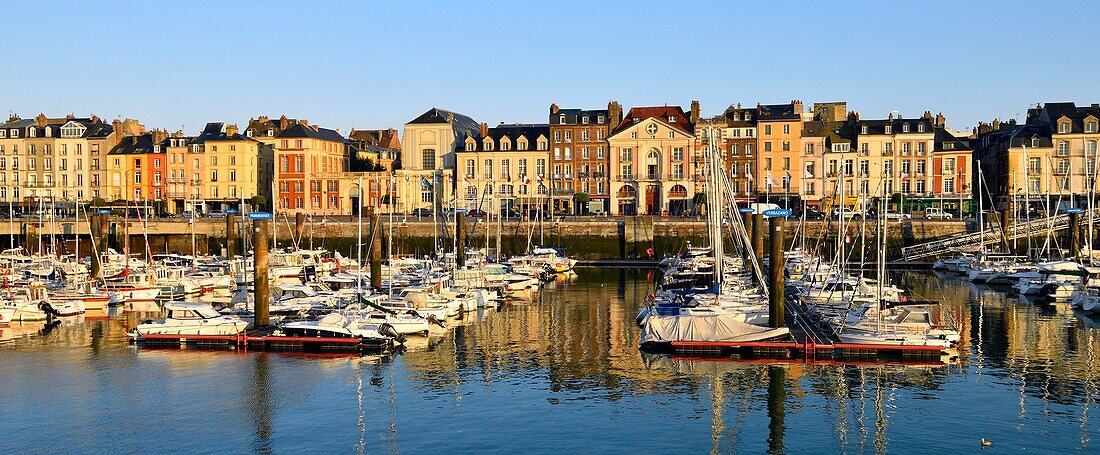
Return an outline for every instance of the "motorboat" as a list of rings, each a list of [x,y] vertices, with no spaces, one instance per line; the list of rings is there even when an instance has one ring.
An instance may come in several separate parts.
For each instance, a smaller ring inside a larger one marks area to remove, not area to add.
[[[165,319],[156,321],[147,321],[138,325],[127,333],[131,338],[138,339],[145,335],[232,335],[240,333],[250,326],[250,323],[238,317],[229,315],[223,315],[207,304],[201,303],[179,302],[171,302],[164,304],[167,315]]]
[[[318,319],[301,321],[289,322],[279,326],[279,332],[287,336],[310,337],[359,338],[361,343],[380,346],[386,346],[395,341],[399,343],[404,342],[405,337],[388,324],[375,322],[364,318],[350,317],[338,312],[332,312]]]

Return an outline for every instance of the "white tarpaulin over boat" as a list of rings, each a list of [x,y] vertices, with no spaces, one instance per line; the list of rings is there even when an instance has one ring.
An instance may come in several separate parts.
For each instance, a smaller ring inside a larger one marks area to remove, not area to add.
[[[707,342],[746,342],[767,340],[789,335],[789,329],[785,327],[772,329],[738,321],[729,316],[723,315],[691,316],[681,315],[678,316],[649,316],[644,322],[641,335],[640,343],[654,342],[658,343],[682,341]]]

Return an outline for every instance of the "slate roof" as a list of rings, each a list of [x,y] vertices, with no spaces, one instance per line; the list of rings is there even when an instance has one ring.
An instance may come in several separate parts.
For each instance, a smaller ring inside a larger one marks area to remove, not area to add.
[[[510,151],[538,151],[538,146],[537,141],[540,136],[549,141],[550,133],[549,124],[509,124],[507,125],[502,125],[488,129],[487,137],[491,138],[494,143],[493,151],[502,151],[500,148],[500,143],[503,138],[507,137],[512,143]],[[479,133],[475,135],[467,135],[477,141],[476,151],[485,151],[484,146],[484,140],[486,136],[483,136]],[[518,140],[521,136],[525,138],[528,145],[526,149],[518,149]],[[464,140],[460,151],[465,151]]]
[[[730,105],[723,114],[727,121],[727,126],[732,127],[754,127],[759,114],[758,108],[743,108]],[[749,120],[745,120],[747,113],[749,116]]]
[[[110,155],[142,154],[147,154],[154,153],[153,137],[151,133],[146,133],[141,135],[125,137],[107,153]]]
[[[679,106],[669,106],[644,107],[633,107],[627,112],[619,126],[610,135],[614,135],[622,131],[631,127],[641,121],[650,118],[657,118],[663,122],[668,123],[690,134],[694,134],[695,130],[695,125],[691,123],[690,118],[686,112]],[[669,121],[670,116],[673,120]]]
[[[339,132],[330,129],[317,127],[312,125],[309,126],[298,123],[280,132],[276,133],[275,137],[280,138],[311,138],[331,141],[344,143],[346,140]]]
[[[1090,116],[1094,117],[1100,120],[1100,105],[1096,104],[1078,107],[1072,102],[1045,103],[1039,118],[1039,123],[1048,123],[1056,125],[1059,119],[1063,117],[1069,118],[1071,127],[1069,134],[1080,134],[1085,132],[1084,120]],[[1058,128],[1052,128],[1053,132],[1057,133]]]
[[[549,115],[549,119],[550,125],[577,125],[582,124],[581,120],[584,116],[588,116],[589,120],[588,124],[599,125],[610,123],[610,117],[607,109],[599,110],[569,109],[559,109],[558,112]],[[565,115],[565,123],[561,122],[561,115]],[[603,116],[603,122],[598,122],[600,116]]]
[[[407,123],[410,124],[426,124],[451,123],[456,131],[477,131],[480,125],[474,120],[468,116],[443,109],[433,107],[418,117]],[[453,114],[453,123],[449,120]]]
[[[206,124],[201,134],[194,139],[192,143],[202,144],[208,141],[226,141],[235,140],[255,142],[260,142],[257,140],[243,135],[238,132],[231,135],[226,135],[226,129],[227,125],[223,122],[212,122]]]
[[[961,151],[970,151],[971,148],[968,140],[959,138],[948,132],[943,128],[936,128],[935,133],[934,146],[933,151],[948,151],[952,152]]]
[[[921,118],[915,118],[913,119],[898,119],[866,120],[860,119],[858,122],[858,134],[876,135],[882,135],[886,134],[885,127],[890,124],[892,130],[890,134],[925,134],[932,133],[934,128],[932,120]],[[910,128],[908,132],[904,132],[904,124],[908,124]],[[924,125],[924,130],[922,133],[917,125]],[[862,133],[862,127],[867,126],[867,133]]]
[[[71,121],[75,121],[85,127],[85,131],[80,138],[103,138],[108,136],[113,132],[113,128],[111,124],[97,118],[88,118],[67,117],[63,118],[51,118],[47,119],[47,124],[50,128],[50,137],[56,138],[60,138],[62,133],[60,128]],[[10,137],[10,129],[17,129],[20,138],[27,138],[27,129],[33,126],[36,128],[36,138],[45,138],[45,128],[37,125],[36,119],[10,119],[0,125],[0,129],[8,130],[8,137]]]
[[[759,105],[756,117],[759,121],[778,121],[797,120],[801,119],[801,113],[796,111],[793,103],[786,104],[764,105]]]

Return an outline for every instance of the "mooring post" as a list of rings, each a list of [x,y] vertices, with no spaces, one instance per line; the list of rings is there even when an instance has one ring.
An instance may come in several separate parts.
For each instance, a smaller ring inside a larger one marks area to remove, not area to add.
[[[763,214],[759,213],[754,213],[752,216],[753,220],[752,227],[752,238],[754,254],[755,254],[757,262],[763,266],[764,250],[763,238],[764,220]]]
[[[227,258],[231,259],[235,256],[236,235],[236,214],[226,214],[226,238]]]
[[[295,214],[295,221],[294,242],[297,242],[298,245],[301,245],[303,237],[305,217],[305,215],[302,211]]]
[[[769,225],[770,250],[769,279],[769,323],[770,327],[776,328],[785,326],[784,302],[785,294],[784,289],[785,285],[784,252],[784,219],[780,217],[771,217]]]
[[[465,246],[466,242],[465,215],[464,213],[456,213],[455,227],[457,236],[456,241],[457,245],[455,246],[456,252],[456,266],[460,268],[465,266],[466,256]]]
[[[1079,226],[1079,213],[1075,212],[1071,212],[1069,215],[1069,244],[1071,257],[1078,258],[1080,249]]]
[[[746,236],[749,243],[745,243],[742,253],[743,265],[748,269],[750,262],[750,255],[752,254],[751,245],[751,237]],[[752,233],[752,213],[745,213],[741,213],[742,222],[746,233]]]
[[[370,226],[371,240],[369,249],[370,275],[371,285],[374,290],[379,291],[383,288],[381,284],[382,280],[381,261],[382,257],[381,250],[381,236],[382,230],[380,224],[380,218],[373,207],[368,207],[368,214]]]
[[[104,215],[98,214],[89,220],[89,230],[92,244],[96,247],[92,248],[91,267],[90,274],[93,279],[99,279],[102,268],[101,259],[100,254],[96,254],[100,251],[100,238],[103,236],[101,220]],[[77,250],[77,257],[80,258],[80,252]]]
[[[767,404],[769,420],[768,453],[784,453],[785,413],[784,405],[786,396],[785,383],[785,370],[783,366],[771,365],[768,370],[769,383],[767,397]]]
[[[273,223],[269,220],[254,220],[254,281],[254,313],[255,319],[254,326],[259,327],[269,325],[269,295],[268,265],[269,245],[269,233]]]
[[[102,255],[106,252],[108,244],[109,229],[108,214],[99,214],[98,217],[99,228],[98,251],[92,253],[97,255],[101,265],[101,275],[102,273]],[[102,276],[96,277],[101,278]]]

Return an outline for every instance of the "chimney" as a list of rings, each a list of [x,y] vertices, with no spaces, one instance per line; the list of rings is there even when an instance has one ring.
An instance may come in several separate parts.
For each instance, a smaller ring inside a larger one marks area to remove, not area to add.
[[[154,129],[152,132],[152,139],[154,145],[158,144],[165,140],[168,136],[168,131],[161,129]]]
[[[700,103],[696,100],[691,101],[690,114],[690,123],[695,124],[699,122],[700,114]]]
[[[888,116],[888,120],[894,120],[894,115],[892,111]]]
[[[942,128],[945,127],[945,117],[942,113],[938,113],[935,117],[935,126]]]
[[[310,126],[309,121],[306,119],[300,119],[298,123],[302,125],[308,127]]]
[[[46,116],[42,113],[40,113],[36,118],[35,120],[35,124],[40,127],[44,127],[48,125],[48,120]]]
[[[994,119],[992,129],[993,131],[997,131],[1001,129],[1000,128],[1001,123],[999,119]]]
[[[20,120],[20,118],[17,113],[12,113],[10,114],[9,115],[9,121],[15,121]]]
[[[447,122],[451,124],[455,123],[454,122],[454,114],[453,112],[449,112],[447,116]]]
[[[560,110],[559,106],[555,103],[552,103],[550,106],[550,113],[551,115],[555,114]]]
[[[91,122],[94,123],[100,123],[101,119],[96,115],[93,114],[91,117]]]
[[[233,136],[237,134],[239,130],[238,126],[235,124],[231,124],[226,127],[226,135],[229,136]]]
[[[483,138],[487,136],[488,136],[488,127],[487,123],[484,123],[484,122],[480,124],[480,136]]]
[[[610,101],[608,104],[608,113],[610,130],[614,130],[621,123],[622,117],[622,109],[620,104],[616,101]]]
[[[792,109],[795,114],[801,114],[803,111],[803,104],[801,100],[792,100],[791,105],[792,103]]]
[[[112,122],[112,127],[114,132],[121,137],[125,135],[123,131],[122,130],[122,121],[116,118]]]
[[[288,128],[290,126],[287,118],[284,114],[280,117],[279,126],[279,130],[284,130]]]
[[[71,120],[75,119],[75,115],[72,113],[70,113],[66,115],[66,120]]]
[[[138,139],[138,137],[136,136],[130,136],[132,146],[133,145],[137,145]]]

